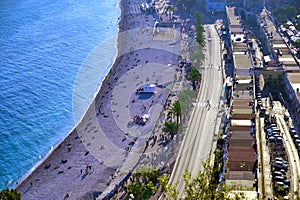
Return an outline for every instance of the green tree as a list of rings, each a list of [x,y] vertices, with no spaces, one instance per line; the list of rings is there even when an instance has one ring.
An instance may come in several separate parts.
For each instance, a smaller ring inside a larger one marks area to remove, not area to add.
[[[179,95],[179,97],[178,97],[181,104],[181,108],[182,116],[181,115],[182,120],[180,121],[184,121],[187,113],[189,113],[190,110],[192,106],[193,101],[196,97],[196,95],[194,91],[189,89],[186,89],[182,91]]]
[[[21,200],[21,192],[20,194],[17,190],[13,189],[6,189],[1,191],[0,192],[0,199],[3,200]]]
[[[159,172],[158,170],[151,168],[140,168],[136,170],[135,174],[139,176],[140,177],[142,177],[145,181],[146,182],[151,182],[156,183],[158,182]]]
[[[286,7],[280,7],[276,9],[273,11],[273,15],[277,20],[278,22],[283,24],[284,23],[288,20],[291,19],[297,15],[297,10],[295,6],[290,6]]]
[[[245,20],[246,18],[246,14],[244,10],[241,10],[240,15],[242,20]]]
[[[296,48],[300,48],[300,39],[297,39],[295,42],[295,46]]]
[[[192,82],[193,89],[196,90],[196,85],[199,84],[197,83],[201,81],[201,75],[199,71],[194,67],[192,67],[188,73],[187,78],[189,80]]]
[[[175,101],[173,105],[171,106],[169,110],[169,114],[174,115],[172,116],[176,116],[176,121],[178,125],[181,119],[181,113],[182,115],[181,109],[181,105],[179,101],[177,101],[179,100]]]
[[[203,34],[205,31],[203,25],[202,17],[201,16],[199,12],[195,12],[196,26],[196,40],[202,48],[203,46],[204,48],[205,43],[204,42],[204,38]]]
[[[209,199],[220,200],[239,199],[243,199],[243,193],[237,193],[232,197],[230,194],[230,188],[223,185],[218,186],[217,184],[212,184],[213,173],[213,169],[210,165],[210,161],[208,160],[202,163],[203,165],[203,170],[198,173],[196,177],[193,177],[190,172],[186,171],[183,176],[185,183],[185,190],[184,188],[185,197],[182,199],[188,200],[195,199],[204,200]],[[165,184],[165,178],[159,179],[162,186],[162,195],[168,199],[177,200],[178,198],[178,192],[176,192],[176,186]]]
[[[135,196],[134,197],[134,199],[142,200],[147,199],[151,196],[152,192],[156,192],[152,189],[156,187],[155,186],[152,182],[148,183],[136,182],[132,182],[128,187],[128,193],[129,195],[128,200],[131,195]]]
[[[171,137],[172,147],[172,153],[173,151],[173,140],[176,133],[177,135],[179,128],[179,124],[178,124],[175,122],[168,121],[166,122],[165,123],[165,131],[169,133]]]
[[[199,68],[202,63],[203,59],[204,61],[205,55],[203,53],[202,49],[199,47],[200,46],[197,42],[196,44],[198,44],[198,46],[199,48],[194,51],[195,52],[192,56],[193,66],[196,66],[194,67]]]
[[[155,169],[149,168],[138,168],[132,176],[133,177],[133,181],[128,187],[128,195],[126,199],[128,199],[133,195],[135,200],[136,199],[140,200],[149,199],[152,194],[156,192],[157,188],[156,187],[157,182],[158,184],[159,171]]]
[[[177,184],[176,183],[173,187],[173,185],[168,184],[168,176],[167,174],[163,174],[162,176],[158,178],[161,188],[162,192],[162,194],[163,199],[177,199],[178,195],[178,191],[176,189]]]
[[[168,5],[167,8],[170,13],[170,19],[168,20],[172,20],[174,12],[176,11],[176,7],[172,5]]]
[[[295,28],[298,30],[300,30],[300,20],[298,20],[295,24]]]

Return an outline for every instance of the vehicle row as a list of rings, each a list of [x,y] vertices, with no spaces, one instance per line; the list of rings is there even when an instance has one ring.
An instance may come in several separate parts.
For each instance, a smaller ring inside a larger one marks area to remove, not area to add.
[[[294,126],[290,126],[289,128],[289,132],[292,138],[296,148],[298,152],[299,158],[300,156],[300,140],[299,135],[296,130]]]
[[[282,196],[285,196],[289,194],[290,188],[290,180],[288,175],[289,173],[289,164],[287,160],[287,157],[284,145],[283,144],[282,137],[282,133],[279,128],[277,122],[276,116],[272,115],[265,115],[264,120],[264,130],[266,134],[266,138],[267,144],[269,148],[270,154],[270,160],[272,176],[272,179],[274,194]]]

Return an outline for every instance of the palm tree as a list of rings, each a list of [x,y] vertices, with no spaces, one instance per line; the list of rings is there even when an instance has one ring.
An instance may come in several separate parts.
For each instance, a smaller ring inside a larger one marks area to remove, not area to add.
[[[177,101],[179,100],[175,101],[173,105],[170,107],[168,115],[169,114],[170,114],[174,116],[176,116],[176,121],[178,125],[179,123],[179,122],[181,119],[181,113],[182,115],[181,109],[181,105],[179,101]]]
[[[182,114],[180,120],[181,123],[185,121],[187,116],[189,116],[188,114],[190,109],[191,109],[192,104],[194,99],[195,99],[196,95],[194,91],[189,89],[186,89],[182,90],[178,97],[181,104],[181,112]]]
[[[172,6],[173,5],[168,5],[167,8],[169,12],[169,20],[172,21],[173,15],[176,10],[176,7]]]
[[[0,199],[3,200],[21,200],[21,193],[19,192],[15,189],[5,189],[1,191],[0,192]]]
[[[146,183],[151,182],[153,182],[155,184],[158,182],[159,172],[157,169],[151,168],[138,168],[136,171],[136,172],[139,176],[143,178],[143,179]]]
[[[194,67],[193,66],[187,76],[187,79],[191,81],[193,86],[193,90],[196,90],[196,86],[199,81],[201,81],[201,75],[199,71]]]
[[[203,26],[203,23],[201,15],[199,12],[197,12],[195,13],[196,25],[196,40],[202,48],[203,47],[204,47],[205,44],[204,39],[203,32],[204,34],[205,30]]]
[[[178,124],[175,122],[174,122],[169,121],[165,122],[165,131],[169,133],[171,137],[172,143],[172,154],[173,152],[173,140],[176,133],[177,135],[177,133],[179,129],[179,124]]]
[[[149,168],[138,168],[132,176],[133,177],[133,181],[128,187],[128,193],[127,195],[129,199],[132,195],[134,199],[142,200],[145,199],[149,199],[152,194],[156,192],[157,188],[156,187],[157,182],[158,184],[159,171],[155,169]]]

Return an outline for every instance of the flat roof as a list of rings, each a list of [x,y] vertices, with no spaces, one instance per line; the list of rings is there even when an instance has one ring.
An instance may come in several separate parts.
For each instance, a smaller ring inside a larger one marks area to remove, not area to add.
[[[295,84],[293,85],[300,84],[300,73],[295,72],[293,73],[287,73],[288,80],[289,80],[292,85]]]
[[[300,74],[299,72],[295,72],[293,73],[287,73],[288,80],[289,80],[292,86],[295,91],[296,94],[298,98],[299,101],[300,98],[300,92],[297,93],[296,91],[298,87],[300,91]]]
[[[235,67],[238,68],[246,68],[248,69],[252,67],[252,64],[249,58],[249,55],[248,54],[244,55],[246,54],[234,54],[234,59]]]
[[[234,98],[239,99],[247,99],[251,100],[252,98],[252,96],[248,90],[235,90],[234,97]]]
[[[248,147],[252,145],[253,140],[254,139],[250,137],[248,138],[230,138],[229,143],[230,143],[230,147],[236,146],[240,147],[239,146],[243,147],[244,146]],[[249,131],[248,134],[249,136]]]
[[[284,67],[283,67],[286,72],[290,73],[294,73],[298,71],[299,73],[300,70],[298,66],[296,65],[289,65],[285,64]]]
[[[250,101],[247,99],[233,99],[234,104],[235,103],[239,103],[248,104],[251,100]]]
[[[279,45],[284,45],[286,48],[286,45],[283,40],[282,38],[275,40],[272,41],[273,47],[274,47],[275,44],[276,46]]]
[[[238,83],[239,84],[250,84],[251,83],[251,79],[250,78],[248,79],[239,80],[237,81]]]
[[[234,126],[251,126],[251,120],[245,120],[233,119],[235,120],[231,120],[231,125]]]
[[[237,186],[237,185],[242,186],[239,184],[243,183],[243,186],[246,180],[246,185],[248,185],[247,181],[248,183],[250,180],[251,184],[249,185],[253,186],[254,176],[251,171],[239,171],[231,170],[227,173],[226,178],[226,184],[227,184],[229,179],[230,183],[231,184]],[[240,191],[243,188],[239,188]],[[248,186],[247,188],[249,188]]]
[[[237,80],[243,80],[248,79],[250,78],[249,69],[250,68],[236,68],[236,76]]]
[[[249,131],[231,131],[231,135],[230,139],[253,139],[252,136],[251,136]]]
[[[276,29],[276,28],[273,23],[271,19],[269,17],[265,9],[263,9],[262,13],[261,11],[259,18],[260,16],[260,21],[262,22],[262,26],[264,26],[265,31],[271,33],[272,31],[272,35],[274,37],[270,40],[274,41],[279,40],[277,41],[282,40],[281,36],[279,34]]]
[[[231,33],[234,34],[239,34],[243,33],[243,29],[240,27],[231,27],[229,28]]]
[[[246,161],[251,162],[251,160],[254,164],[254,151],[251,147],[251,143],[253,140],[253,139],[249,142],[250,144],[246,146],[231,146],[230,144],[228,156],[229,156],[229,162],[237,162],[242,161],[240,162]],[[230,140],[229,143],[231,144]]]
[[[249,126],[231,126],[230,129],[232,131],[249,131],[250,134],[251,128],[250,126]]]
[[[229,160],[227,164],[227,167],[230,174],[230,171],[244,171],[242,172],[248,171],[252,171],[254,162],[253,160],[255,159],[252,159],[252,161],[231,161]],[[232,156],[235,152],[235,154],[240,154],[245,149],[240,149],[233,152],[232,151]],[[242,179],[241,177],[241,180],[245,180],[244,177],[245,179],[244,175]],[[253,150],[251,154],[253,155]],[[253,181],[254,183],[254,179],[253,177]],[[250,148],[249,146],[248,149]]]
[[[235,15],[235,9],[237,8],[233,7],[230,7],[226,6],[226,12],[229,19],[229,24],[234,25],[238,25],[240,24],[240,20],[238,16]]]
[[[287,48],[286,44],[285,43],[275,44],[273,42],[273,48],[278,49]]]
[[[238,73],[236,73],[236,78],[240,80],[249,79],[250,76],[245,74],[246,73],[240,73],[243,71],[241,70],[240,69]]]
[[[279,62],[292,62],[296,64],[295,60],[291,55],[287,56],[287,55],[284,57],[279,57]]]
[[[252,112],[252,108],[251,107],[247,108],[241,108],[243,109],[239,108],[241,109],[235,108],[232,110],[232,114],[250,114],[251,116]]]
[[[300,91],[300,83],[295,83],[297,84],[292,84],[293,89],[296,90],[298,88]]]

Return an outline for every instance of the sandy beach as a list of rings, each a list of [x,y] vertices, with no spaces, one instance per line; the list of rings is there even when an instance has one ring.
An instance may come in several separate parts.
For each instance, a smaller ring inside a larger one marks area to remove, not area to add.
[[[140,9],[141,2],[137,0],[121,0],[120,4],[121,12],[121,18],[119,23],[118,48],[118,55],[113,66],[88,110],[80,123],[34,171],[20,183],[15,188],[22,193],[22,199],[93,199],[102,194],[108,193],[136,164],[139,160],[148,140],[161,116],[164,109],[168,103],[168,98],[173,90],[177,74],[177,62],[179,53],[180,27],[173,26],[165,28],[153,29],[158,16],[154,13],[144,12]],[[138,89],[149,83],[156,84],[155,94],[147,94],[137,93]],[[135,116],[150,116],[143,126],[132,122],[131,119]]]

